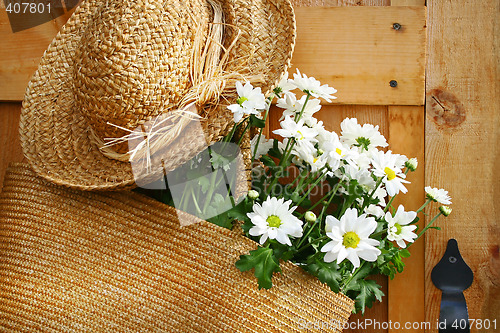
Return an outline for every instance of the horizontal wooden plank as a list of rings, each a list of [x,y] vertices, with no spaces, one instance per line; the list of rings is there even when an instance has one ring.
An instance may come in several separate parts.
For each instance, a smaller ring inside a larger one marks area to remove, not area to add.
[[[333,103],[379,105],[423,105],[425,90],[425,6],[415,7],[357,7],[317,8],[296,8],[297,26],[298,36],[293,61],[293,65],[306,74],[314,76],[319,80],[336,88],[338,99]],[[399,23],[402,27],[398,30],[393,29],[393,23]],[[397,81],[397,87],[390,87],[391,80]]]
[[[425,26],[425,11],[423,7],[296,7],[296,13],[298,34],[293,64],[303,72],[338,89],[336,104],[407,105],[422,105],[424,100]],[[12,33],[6,12],[0,10],[0,100],[11,101],[22,100],[26,86],[37,65],[42,54],[66,19],[67,15],[45,24],[16,33]],[[403,26],[399,31],[393,30],[393,23],[399,23]],[[398,81],[398,86],[393,88],[388,84],[392,80]]]

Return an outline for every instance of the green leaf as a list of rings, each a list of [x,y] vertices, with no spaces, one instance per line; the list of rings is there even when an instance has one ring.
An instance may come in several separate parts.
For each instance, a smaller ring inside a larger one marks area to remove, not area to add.
[[[409,250],[405,249],[402,249],[400,252],[400,254],[402,258],[406,258],[410,257],[410,253]]]
[[[224,214],[216,215],[209,219],[206,220],[223,228],[232,229],[233,225],[234,218],[228,216],[227,213],[222,213]],[[211,209],[213,209],[212,207],[208,207],[207,210],[208,213],[211,213]]]
[[[246,222],[250,220],[249,219],[247,215],[247,212],[252,212],[251,208],[252,204],[248,198],[243,199],[239,204],[227,211],[228,216],[229,216],[240,221]]]
[[[275,167],[276,165],[275,161],[270,157],[266,155],[263,155],[260,159],[263,163],[266,166],[271,167]]]
[[[356,290],[356,288],[358,281],[362,280],[366,277],[371,274],[372,269],[369,264],[370,263],[367,263],[357,270],[348,285],[344,286],[343,292],[346,293],[351,290]]]
[[[356,311],[361,311],[364,315],[366,307],[371,308],[375,300],[381,301],[384,294],[381,290],[381,286],[374,281],[369,279],[364,280],[357,280],[354,290],[360,291],[355,300]]]
[[[255,269],[254,274],[258,281],[259,289],[270,289],[272,286],[272,276],[274,272],[281,272],[278,259],[275,257],[272,248],[260,247],[256,250],[250,251],[248,255],[241,255],[239,260],[235,264],[238,269],[243,272]]]
[[[276,158],[281,159],[283,154],[281,152],[278,147],[279,147],[279,141],[275,139],[273,139],[273,147],[269,150],[268,155]]]
[[[259,118],[252,114],[251,116],[250,114],[250,125],[256,127],[260,128],[264,128],[265,126],[265,122],[264,120]]]
[[[340,284],[341,276],[338,265],[334,262],[328,263],[324,262],[323,259],[316,256],[312,256],[308,262],[306,268],[306,270],[316,277],[322,282],[328,285],[333,292],[338,293],[340,289]]]

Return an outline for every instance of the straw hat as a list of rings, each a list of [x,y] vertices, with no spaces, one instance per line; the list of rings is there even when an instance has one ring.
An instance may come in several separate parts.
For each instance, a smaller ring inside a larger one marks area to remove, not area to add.
[[[253,241],[232,231],[204,222],[181,228],[173,208],[133,192],[84,192],[54,185],[36,176],[27,165],[16,164],[8,169],[0,199],[0,330],[75,331],[106,331],[129,332],[152,331],[192,332],[299,332],[301,327],[324,323],[324,331],[333,332],[332,325],[337,322],[342,326],[347,321],[354,302],[343,295],[334,293],[326,286],[291,263],[282,264],[283,273],[274,276],[271,290],[258,290],[256,281],[251,272],[241,273],[234,265],[238,257],[257,246]],[[187,215],[181,219],[195,218]]]
[[[162,0],[84,0],[47,49],[26,91],[20,123],[20,134],[24,153],[35,171],[52,182],[85,190],[121,188],[134,185],[134,180],[156,176],[171,171],[226,134],[233,123],[232,114],[226,107],[236,101],[235,81],[248,81],[261,88],[263,92],[269,91],[286,72],[289,66],[295,39],[295,23],[293,9],[288,0],[190,0],[186,1]],[[143,173],[134,175],[129,159],[134,157],[138,160],[149,164]],[[128,145],[135,140],[140,148]],[[156,134],[156,143],[150,145],[150,141]]]

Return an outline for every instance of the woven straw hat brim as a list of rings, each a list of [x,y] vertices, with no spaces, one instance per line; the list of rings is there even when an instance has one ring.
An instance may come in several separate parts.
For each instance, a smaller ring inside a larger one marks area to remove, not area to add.
[[[218,227],[207,222],[181,227],[174,209],[141,195],[131,192],[84,192],[54,185],[39,177],[26,165],[16,164],[9,167],[0,199],[0,321],[1,331],[109,331],[124,332],[155,331],[182,332],[300,332],[305,323],[346,323],[354,302],[343,295],[334,293],[326,286],[291,263],[282,264],[283,273],[274,275],[272,290],[258,290],[256,281],[251,272],[242,273],[233,265],[240,255],[256,248],[257,244],[233,231]],[[196,219],[186,214],[181,219]],[[329,332],[342,330],[323,329]]]
[[[72,72],[75,61],[75,51],[80,45],[81,36],[95,12],[99,10],[100,0],[84,0],[58,34],[45,52],[36,71],[29,84],[24,99],[20,122],[20,136],[24,154],[34,170],[40,175],[54,183],[84,190],[109,190],[135,186],[135,179],[129,162],[122,162],[106,157],[91,140],[91,131],[89,125],[76,106],[72,82],[74,78]],[[281,74],[285,74],[289,66],[295,39],[295,21],[292,7],[288,0],[269,0],[235,1],[231,15],[238,16],[240,11],[245,11],[245,17],[237,20],[243,29],[248,26],[255,25],[254,29],[260,29],[267,40],[264,46],[255,45],[260,57],[264,57],[266,62],[278,66]],[[168,148],[168,152],[160,157],[165,162],[163,166],[167,172],[183,164],[205,148],[209,144],[217,141],[227,133],[232,123],[232,113],[223,106],[207,118],[206,140],[194,139],[198,137],[195,130],[189,126]],[[247,56],[253,41],[242,41],[235,51],[242,56]],[[267,14],[266,8],[272,8],[273,18],[263,16]],[[255,17],[257,24],[248,21],[248,17]],[[263,19],[267,20],[266,24],[261,24]],[[278,82],[268,82],[272,85]]]

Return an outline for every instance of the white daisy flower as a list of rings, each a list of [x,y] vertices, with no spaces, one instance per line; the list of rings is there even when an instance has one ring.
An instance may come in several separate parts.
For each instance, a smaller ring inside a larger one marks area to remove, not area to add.
[[[401,155],[393,154],[389,150],[386,154],[382,151],[378,151],[372,154],[373,173],[378,177],[382,177],[382,181],[385,185],[386,191],[392,197],[400,192],[406,193],[407,190],[403,183],[410,183],[404,179],[407,176],[401,170],[404,164]]]
[[[336,170],[340,167],[341,163],[345,161],[349,164],[356,164],[352,161],[358,154],[357,152],[342,144],[339,139],[336,133],[327,131],[328,130],[322,130],[318,130],[318,144],[319,148],[323,151],[327,158],[327,162],[329,166],[332,170]]]
[[[317,141],[315,137],[319,134],[316,130],[304,125],[304,120],[302,119],[297,123],[287,115],[284,120],[280,124],[282,128],[272,132],[285,138],[294,138],[298,145],[305,144],[311,145]]]
[[[452,203],[451,201],[451,197],[448,195],[448,191],[444,190],[445,189],[432,188],[428,185],[425,189],[426,194],[427,198],[440,203],[444,205],[448,205]]]
[[[324,259],[325,262],[331,262],[336,260],[339,265],[346,257],[356,268],[360,266],[360,258],[370,262],[376,261],[381,252],[376,246],[380,245],[379,241],[368,237],[375,231],[377,224],[373,217],[368,217],[364,214],[358,217],[357,209],[349,208],[339,220],[332,216],[326,216],[326,235],[332,240],[326,244],[321,248],[321,252],[326,252]]]
[[[451,214],[452,210],[450,207],[446,206],[441,206],[440,205],[439,210],[445,217],[447,217]]]
[[[418,166],[418,160],[415,158],[411,158],[406,161],[405,166],[412,172],[416,170]]]
[[[380,206],[371,204],[367,207],[366,207],[364,212],[369,215],[375,216],[376,218],[380,218],[384,216],[384,211]]]
[[[299,146],[295,146],[293,150],[292,149],[292,153],[298,160],[299,164],[307,163],[311,168],[311,172],[316,172],[322,168],[327,164],[327,156],[324,154],[319,154],[317,150],[314,149],[314,147],[306,145]]]
[[[294,96],[295,94],[290,92],[290,90],[292,90],[296,88],[294,84],[290,82],[290,81],[287,76],[287,74],[285,74],[281,79],[276,88],[277,91],[286,95],[292,95]]]
[[[378,126],[374,126],[371,124],[365,124],[362,126],[358,123],[356,118],[347,118],[341,122],[341,136],[340,138],[342,142],[350,146],[360,147],[360,150],[364,150],[368,151],[377,147],[387,147],[388,144],[384,136],[380,134]]]
[[[252,114],[259,115],[261,110],[265,109],[267,105],[265,97],[262,93],[260,87],[255,88],[248,82],[243,86],[240,82],[236,82],[236,87],[238,95],[237,103],[228,106],[228,109],[232,111],[233,113],[235,123],[237,123],[242,119],[245,114],[248,115]]]
[[[248,197],[252,200],[254,200],[258,198],[259,197],[259,193],[255,190],[249,190],[248,193]]]
[[[367,191],[374,189],[376,184],[375,180],[372,177],[370,172],[366,169],[361,169],[356,166],[350,165],[345,165],[344,168],[344,174],[348,179],[353,180],[357,180],[360,186],[364,187]]]
[[[293,74],[293,80],[290,80],[296,87],[306,93],[308,93],[312,96],[318,98],[324,98],[327,102],[331,102],[332,99],[338,98],[332,95],[338,91],[333,88],[328,86],[327,84],[323,85],[317,80],[313,77],[308,77],[304,74],[301,74],[297,68],[297,73]]]
[[[260,241],[259,241],[261,245],[265,243],[267,239],[276,239],[279,243],[291,246],[290,236],[295,237],[302,237],[302,224],[304,223],[292,214],[297,207],[290,208],[291,200],[284,202],[284,198],[278,199],[275,197],[271,197],[266,199],[262,204],[256,203],[253,206],[253,212],[247,214],[254,226],[249,230],[249,234],[253,236],[261,236]]]
[[[260,158],[263,155],[267,154],[269,151],[273,146],[273,140],[268,140],[262,133],[259,143],[258,148],[257,146],[256,158]],[[255,150],[255,146],[257,143],[258,135],[255,135],[251,140],[251,152],[253,153]]]
[[[318,112],[321,108],[320,101],[319,99],[311,99],[305,104],[306,96],[304,96],[299,100],[296,99],[295,95],[285,95],[285,97],[278,100],[276,106],[284,109],[283,114],[280,120],[284,120],[285,116],[289,116],[292,118],[299,114],[304,107],[301,119],[309,120],[313,117],[314,113]]]
[[[417,227],[414,225],[407,225],[410,223],[417,217],[417,213],[413,211],[405,212],[404,208],[401,204],[397,210],[394,218],[390,212],[385,213],[385,219],[388,224],[388,228],[387,232],[388,234],[387,239],[391,241],[396,241],[399,247],[403,248],[407,247],[405,242],[412,243],[418,236],[413,232]]]

